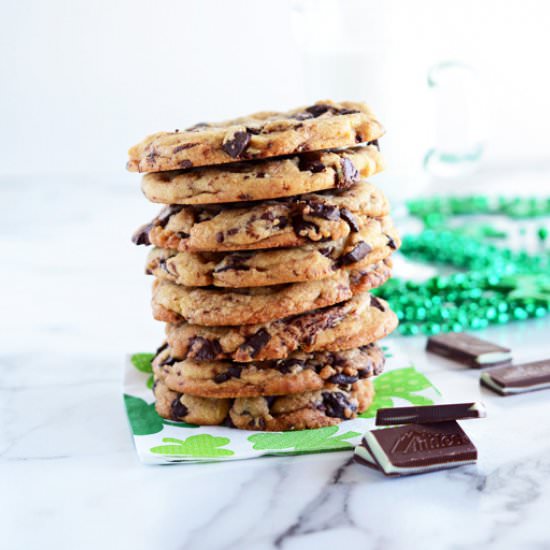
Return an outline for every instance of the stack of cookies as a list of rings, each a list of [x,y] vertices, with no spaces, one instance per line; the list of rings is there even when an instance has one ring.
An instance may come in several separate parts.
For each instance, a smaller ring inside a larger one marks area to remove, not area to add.
[[[223,425],[252,430],[297,430],[333,425],[362,413],[373,400],[371,377],[383,369],[384,354],[375,343],[395,329],[398,320],[385,302],[368,293],[391,277],[391,254],[401,243],[389,216],[389,203],[380,191],[364,179],[383,169],[378,143],[384,129],[363,103],[325,101],[287,112],[264,112],[220,123],[201,123],[182,131],[155,133],[129,150],[128,170],[145,173],[141,189],[151,202],[166,204],[156,218],[133,234],[135,244],[154,245],[148,256],[146,272],[154,276],[152,306],[154,318],[166,323],[166,339],[154,358],[156,409],[163,418],[205,425]]]

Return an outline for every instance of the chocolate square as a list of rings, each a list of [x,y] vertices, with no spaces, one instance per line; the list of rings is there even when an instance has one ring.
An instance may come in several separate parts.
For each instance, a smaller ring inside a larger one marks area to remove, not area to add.
[[[482,373],[480,380],[481,384],[502,395],[509,395],[533,391],[550,388],[550,359],[505,367],[498,368],[491,371]]]

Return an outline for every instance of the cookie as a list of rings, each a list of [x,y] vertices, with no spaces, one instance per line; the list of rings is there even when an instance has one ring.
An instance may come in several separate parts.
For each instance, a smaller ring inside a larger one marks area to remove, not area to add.
[[[330,277],[338,270],[360,269],[383,260],[399,247],[401,242],[390,218],[387,216],[380,219],[370,218],[363,224],[359,232],[350,233],[347,237],[334,241],[304,245],[300,247],[254,251],[231,252],[227,253],[178,251],[169,249],[153,248],[149,253],[146,264],[146,273],[151,274],[159,279],[186,286],[210,286],[235,288],[265,286],[323,279]]]
[[[218,123],[199,123],[183,131],[159,132],[149,136],[129,150],[128,170],[136,172],[155,172],[229,163],[241,160],[259,159],[305,152],[354,146],[358,144],[376,140],[383,135],[384,130],[369,108],[363,103],[322,101],[308,107],[302,107],[286,112],[262,112]]]
[[[335,188],[341,189],[349,187],[364,178],[375,174],[383,169],[383,162],[376,142],[367,146],[337,151],[315,152],[272,160],[251,161],[216,167],[199,168],[185,171],[154,172],[145,175],[142,180],[142,192],[152,202],[167,204],[208,204],[243,201],[264,200],[297,195]]]
[[[388,259],[377,264],[356,270],[339,270],[332,277],[322,280],[271,286],[233,289],[218,289],[187,287],[160,280],[154,281],[152,304],[154,319],[170,323],[186,322],[206,326],[221,326],[246,325],[263,323],[335,304],[349,299],[358,293],[381,286],[391,275],[391,264]]]
[[[389,214],[389,204],[383,194],[371,184],[361,183],[349,189],[328,191],[256,203],[238,203],[202,206],[171,205],[163,209],[154,220],[138,229],[132,239],[135,244],[153,244],[160,247],[182,251],[228,251],[300,246],[312,242],[318,242],[341,239],[354,232],[360,232],[369,217],[379,218]]]
[[[156,401],[155,405],[157,412],[161,417],[171,420],[203,425],[218,425],[222,424],[246,430],[281,431],[312,429],[335,425],[344,420],[353,418],[368,408],[372,402],[374,395],[372,384],[368,379],[360,380],[353,384],[343,386],[333,385],[322,390],[281,396],[254,397],[230,399],[216,399],[194,396],[173,391],[166,386],[163,381],[156,379],[154,387]]]
[[[378,346],[372,344],[355,349],[339,352],[322,352],[310,353],[296,352],[284,359],[270,361],[243,363],[217,361],[199,362],[192,360],[179,360],[173,357],[169,346],[165,345],[160,348],[153,362],[154,373],[169,389],[190,395],[214,398],[254,397],[258,396],[283,395],[319,390],[333,384],[342,385],[351,384],[380,373],[384,364],[384,354]]]
[[[166,325],[166,339],[170,346],[174,357],[199,361],[224,360],[228,359],[240,362],[260,361],[285,358],[293,352],[298,350],[307,353],[319,351],[340,351],[364,346],[385,337],[397,327],[398,321],[386,302],[367,293],[362,293],[343,303],[264,324],[232,327],[207,327],[185,323],[178,325],[170,324]]]

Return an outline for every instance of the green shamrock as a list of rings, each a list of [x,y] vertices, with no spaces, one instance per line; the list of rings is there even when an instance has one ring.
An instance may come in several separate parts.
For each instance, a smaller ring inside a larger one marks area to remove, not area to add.
[[[319,429],[290,432],[259,433],[249,436],[248,440],[253,443],[254,450],[276,450],[291,449],[296,452],[308,452],[330,450],[339,450],[353,447],[350,443],[343,440],[362,435],[359,433],[351,431],[335,436],[339,428],[336,425]],[[289,453],[274,453],[277,454],[291,454]]]
[[[156,412],[154,407],[154,403],[148,404],[142,398],[124,394],[124,401],[132,431],[134,435],[148,435],[160,432],[163,428],[163,421]]]
[[[154,359],[155,355],[151,353],[136,353],[131,356],[131,362],[135,368],[139,371],[150,375],[145,383],[150,390],[153,387],[154,381],[152,365],[152,360]]]
[[[435,389],[429,380],[422,374],[413,367],[409,367],[390,371],[380,375],[374,380],[375,396],[373,402],[367,411],[358,416],[365,418],[371,418],[375,416],[378,409],[385,407],[392,407],[394,404],[393,398],[400,398],[409,402],[414,405],[428,405],[433,404],[433,400],[422,395],[415,393],[431,387]]]
[[[225,457],[234,455],[233,450],[219,448],[226,445],[231,441],[227,438],[223,437],[217,437],[207,434],[202,434],[188,437],[184,440],[173,438],[163,438],[162,442],[168,444],[150,448],[151,453],[174,456],[182,456],[200,458],[212,458]]]

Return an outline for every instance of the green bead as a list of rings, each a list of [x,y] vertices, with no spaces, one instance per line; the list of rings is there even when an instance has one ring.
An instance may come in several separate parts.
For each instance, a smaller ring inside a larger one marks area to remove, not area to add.
[[[547,239],[548,235],[548,229],[545,227],[540,227],[539,229],[538,227],[537,234],[538,238],[542,241],[544,241]]]
[[[510,318],[510,316],[506,313],[500,313],[497,319],[498,323],[504,324],[509,322]]]
[[[515,319],[519,320],[523,320],[528,318],[528,314],[526,310],[520,307],[515,307],[512,313],[512,314]]]
[[[401,334],[406,335],[417,335],[419,332],[418,326],[411,323],[404,323],[399,325],[399,330]]]
[[[423,325],[422,326],[422,332],[427,335],[429,335],[438,334],[441,330],[440,324],[431,322],[432,323],[427,323]]]

